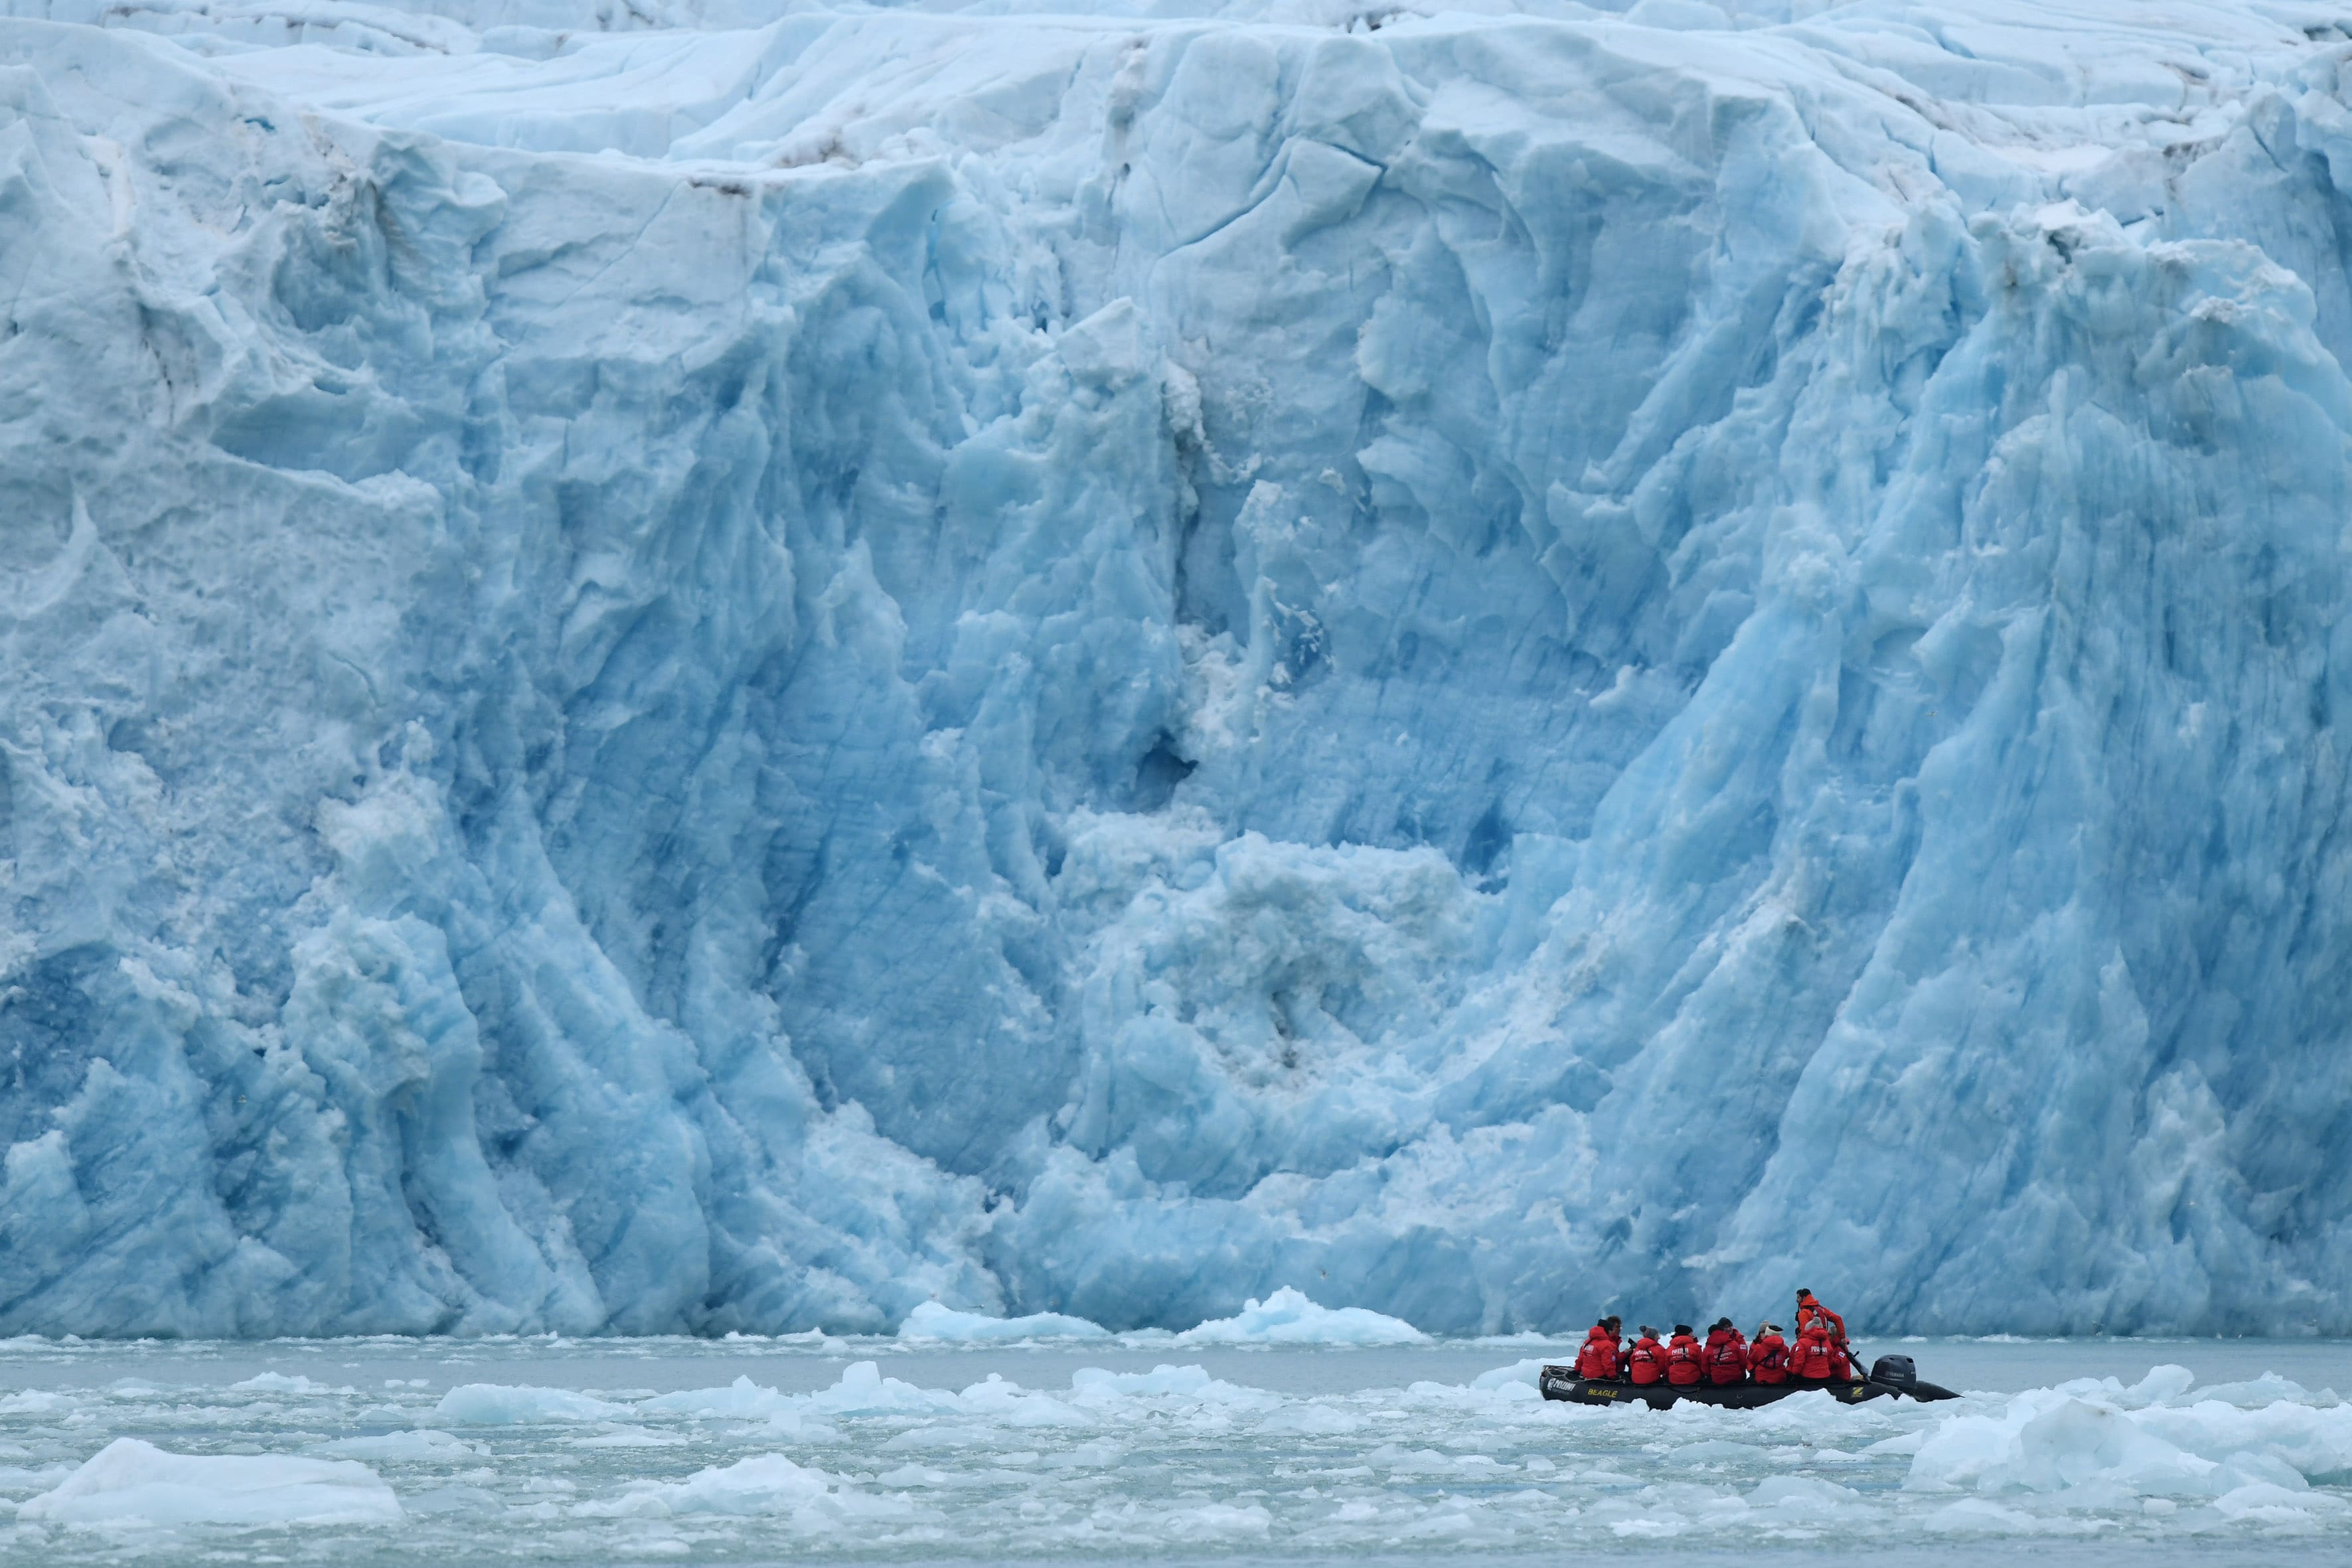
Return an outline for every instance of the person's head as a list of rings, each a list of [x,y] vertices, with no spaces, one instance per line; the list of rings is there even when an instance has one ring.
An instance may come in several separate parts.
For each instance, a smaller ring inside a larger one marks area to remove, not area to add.
[[[1811,1302],[1814,1299],[1813,1294],[1809,1289],[1800,1288],[1796,1293],[1796,1300],[1801,1303]]]
[[[1639,1325],[1638,1332],[1641,1337],[1646,1339],[1655,1339],[1656,1331],[1651,1325]]]
[[[1718,1319],[1713,1327],[1717,1330],[1731,1330],[1734,1326],[1731,1320],[1727,1317]]]
[[[1678,1336],[1687,1337],[1692,1335],[1693,1331],[1690,1325],[1678,1323],[1675,1326],[1674,1333]]]
[[[1612,1314],[1600,1320],[1600,1326],[1615,1333],[1622,1326],[1622,1320],[1619,1316]]]
[[[1762,1331],[1768,1333],[1778,1334],[1783,1331],[1780,1325],[1768,1321],[1762,1325]]]

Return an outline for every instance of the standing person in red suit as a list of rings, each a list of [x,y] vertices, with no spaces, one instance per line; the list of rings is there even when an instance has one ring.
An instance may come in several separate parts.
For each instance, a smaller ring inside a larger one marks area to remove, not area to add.
[[[1797,1320],[1801,1345],[1806,1333],[1818,1331],[1826,1342],[1829,1371],[1825,1374],[1828,1378],[1843,1380],[1852,1377],[1852,1365],[1844,1321],[1841,1316],[1826,1307],[1808,1289],[1801,1288],[1797,1293]]]
[[[1843,1317],[1826,1308],[1809,1289],[1800,1289],[1797,1293],[1796,1328],[1801,1336],[1815,1322],[1821,1323],[1833,1344],[1843,1350],[1846,1342],[1846,1331]]]
[[[1580,1378],[1600,1381],[1614,1381],[1619,1375],[1619,1334],[1622,1320],[1612,1315],[1600,1320],[1591,1330],[1576,1358],[1576,1371]]]
[[[1790,1353],[1789,1345],[1783,1338],[1779,1325],[1764,1322],[1759,1328],[1750,1348],[1749,1363],[1754,1381],[1759,1384],[1776,1385],[1785,1383],[1790,1375]]]
[[[1640,1325],[1639,1334],[1628,1356],[1630,1381],[1636,1385],[1654,1384],[1665,1378],[1667,1367],[1665,1346],[1657,1339],[1655,1330],[1648,1325]]]
[[[1703,1349],[1688,1324],[1677,1324],[1666,1347],[1667,1380],[1670,1385],[1685,1387],[1696,1384],[1704,1379]]]
[[[1709,1383],[1718,1386],[1737,1384],[1744,1381],[1748,1371],[1748,1360],[1745,1343],[1727,1317],[1711,1326],[1703,1352],[1703,1363]]]

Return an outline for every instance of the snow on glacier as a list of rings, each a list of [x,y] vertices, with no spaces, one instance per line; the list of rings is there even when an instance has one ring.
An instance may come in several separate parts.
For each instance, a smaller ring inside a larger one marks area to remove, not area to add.
[[[1380,7],[1310,4],[833,11],[738,0],[645,5],[5,1],[0,26],[0,1332],[888,1330],[915,1310],[1183,1328],[1286,1288],[1444,1332],[1568,1326],[1596,1310],[1755,1312],[1808,1283],[1881,1329],[2351,1331],[2352,1111],[2341,706],[2352,290],[2340,247],[2352,37],[2323,5],[2068,4]]]

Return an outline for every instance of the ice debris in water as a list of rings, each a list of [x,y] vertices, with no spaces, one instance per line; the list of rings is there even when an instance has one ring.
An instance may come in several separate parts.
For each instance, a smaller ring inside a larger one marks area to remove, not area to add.
[[[392,1489],[368,1466],[357,1462],[280,1456],[189,1456],[167,1452],[142,1439],[122,1436],[107,1445],[55,1489],[28,1500],[16,1510],[19,1521],[88,1525],[352,1525],[397,1521],[403,1510]]]
[[[1184,1345],[1278,1345],[1375,1346],[1428,1342],[1429,1336],[1402,1320],[1359,1308],[1330,1309],[1318,1305],[1296,1288],[1283,1287],[1263,1300],[1249,1299],[1237,1315],[1205,1321],[1177,1334],[1139,1333],[1126,1336],[1131,1343]],[[1086,1320],[1051,1312],[1004,1320],[950,1310],[932,1301],[914,1308],[898,1331],[901,1339],[963,1342],[1007,1342],[1032,1339],[1098,1339],[1111,1337],[1108,1329]]]
[[[1009,1319],[958,1310],[927,1301],[912,1309],[898,1331],[902,1339],[968,1343],[1042,1339],[1097,1339],[1108,1337],[1108,1330],[1088,1321],[1055,1313],[1039,1313]]]
[[[2197,1391],[2186,1368],[2162,1366],[2132,1388],[2088,1380],[2019,1394],[1997,1414],[1960,1414],[1943,1417],[1928,1429],[1914,1453],[1905,1488],[1911,1491],[2053,1492],[2095,1488],[2156,1499],[2207,1500],[2224,1516],[2289,1507],[2306,1518],[2352,1512],[2352,1500],[2310,1491],[2310,1478],[2352,1472],[2352,1406],[2285,1395],[2251,1407]]]
[[[2336,241],[2352,152],[2338,16],[2277,0],[1873,0],[1559,5],[1266,0],[1091,0],[1095,16],[721,0],[383,0],[366,5],[5,0],[0,26],[0,1333],[894,1331],[915,1308],[1178,1330],[1288,1283],[1443,1333],[1576,1326],[1609,1301],[1709,1300],[1749,1321],[1805,1279],[1864,1322],[1940,1330],[2352,1331],[2351,1026],[2352,714],[2352,256]]]
[[[435,1418],[454,1423],[479,1425],[510,1425],[601,1420],[626,1414],[626,1407],[572,1389],[467,1384],[447,1391],[434,1410]]]
[[[903,1497],[872,1497],[814,1468],[805,1468],[781,1455],[763,1453],[726,1466],[707,1468],[680,1481],[636,1483],[611,1503],[586,1505],[583,1514],[621,1517],[707,1513],[780,1517],[800,1530],[829,1531],[842,1523],[904,1519],[917,1511]]]
[[[76,1419],[26,1414],[0,1432],[0,1500],[20,1504],[16,1536],[61,1563],[106,1560],[94,1521],[204,1530],[358,1516],[338,1486],[404,1511],[402,1541],[426,1557],[572,1532],[582,1555],[637,1560],[690,1535],[711,1555],[756,1555],[774,1533],[900,1554],[952,1535],[973,1549],[1013,1559],[1220,1541],[1276,1542],[1305,1552],[1501,1547],[1525,1552],[1658,1536],[1736,1547],[1780,1541],[1916,1542],[1949,1534],[2352,1539],[2352,1407],[2275,1378],[2199,1388],[2177,1367],[2132,1380],[2084,1378],[2017,1394],[1969,1394],[1954,1405],[1843,1406],[1815,1392],[1745,1414],[1695,1407],[1634,1414],[1541,1402],[1527,1381],[1532,1363],[1504,1364],[1468,1380],[1377,1384],[1444,1350],[1403,1346],[1382,1354],[1285,1359],[1281,1368],[1378,1366],[1371,1384],[1307,1394],[1249,1386],[1174,1362],[1139,1372],[1081,1366],[1060,1386],[1034,1387],[994,1373],[948,1387],[854,1363],[829,1386],[787,1395],[743,1376],[722,1387],[654,1395],[485,1383],[467,1397],[528,1416],[473,1439],[432,1427],[441,1398],[424,1390],[330,1390],[296,1404],[255,1403],[249,1390],[191,1387],[156,1357],[148,1394],[121,1398],[103,1386],[58,1392]],[[127,1437],[89,1458],[107,1421],[147,1426],[164,1420],[189,1442],[305,1446],[309,1456],[189,1457]],[[542,1420],[566,1395],[618,1412],[593,1422]],[[415,1430],[365,1435],[389,1417],[417,1422]]]
[[[1204,1321],[1173,1337],[1173,1343],[1194,1345],[1230,1344],[1293,1344],[1378,1346],[1428,1342],[1429,1336],[1404,1321],[1360,1308],[1328,1309],[1318,1305],[1295,1288],[1284,1287],[1261,1302],[1251,1299],[1237,1316]]]

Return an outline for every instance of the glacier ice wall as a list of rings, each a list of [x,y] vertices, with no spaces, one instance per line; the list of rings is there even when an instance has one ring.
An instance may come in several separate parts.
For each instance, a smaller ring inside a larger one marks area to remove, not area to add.
[[[827,11],[797,5],[5,0],[0,43],[0,1333],[882,1329],[920,1303],[1181,1326],[1286,1283],[1443,1331],[1567,1326],[1596,1310],[1753,1312],[1809,1283],[1869,1329],[2352,1331],[2352,933],[2346,931],[2352,517],[2352,40],[2324,6],[2114,4],[1552,5]]]

